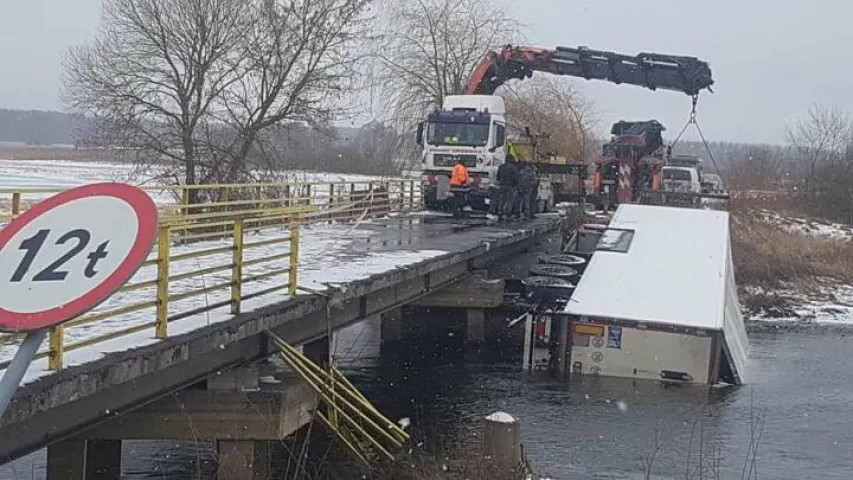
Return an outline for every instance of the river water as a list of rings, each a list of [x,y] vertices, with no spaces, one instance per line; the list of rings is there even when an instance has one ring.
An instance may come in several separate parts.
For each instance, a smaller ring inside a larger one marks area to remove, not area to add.
[[[643,479],[650,466],[651,478],[746,478],[749,470],[766,479],[853,479],[853,369],[848,364],[853,355],[852,339],[839,332],[751,333],[751,382],[748,386],[707,389],[682,387],[665,389],[645,383],[610,379],[588,379],[566,383],[552,380],[545,374],[520,372],[521,346],[505,343],[464,350],[456,337],[404,347],[380,346],[378,322],[367,322],[342,332],[336,341],[336,354],[348,375],[390,418],[410,418],[413,438],[432,451],[471,444],[483,416],[500,409],[521,419],[525,451],[535,471],[560,479]],[[208,447],[166,442],[126,442],[123,458],[125,479],[176,479],[209,478],[216,466]],[[0,479],[38,479],[44,476],[44,451],[0,468]]]

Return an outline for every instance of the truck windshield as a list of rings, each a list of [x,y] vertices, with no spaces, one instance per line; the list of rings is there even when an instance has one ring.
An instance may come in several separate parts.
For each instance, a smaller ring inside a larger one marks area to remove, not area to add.
[[[664,180],[687,181],[691,181],[691,175],[689,170],[675,169],[663,169],[663,174]]]
[[[427,130],[427,143],[433,145],[456,145],[473,146],[478,147],[487,145],[489,137],[489,124],[469,123],[447,123],[429,122]]]

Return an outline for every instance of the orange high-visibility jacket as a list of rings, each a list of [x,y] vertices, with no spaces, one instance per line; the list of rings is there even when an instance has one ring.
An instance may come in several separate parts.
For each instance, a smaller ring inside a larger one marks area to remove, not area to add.
[[[466,166],[462,164],[458,164],[453,167],[450,183],[451,186],[463,186],[467,184],[469,179],[468,174],[468,170]]]

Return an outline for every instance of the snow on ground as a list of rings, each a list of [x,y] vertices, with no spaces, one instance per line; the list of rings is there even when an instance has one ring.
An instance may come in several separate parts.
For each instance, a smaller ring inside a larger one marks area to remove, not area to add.
[[[839,284],[829,284],[815,288],[812,292],[806,292],[789,289],[781,289],[767,290],[757,287],[744,287],[745,292],[750,295],[763,297],[764,310],[750,315],[748,320],[772,322],[801,322],[819,324],[853,325],[853,285]]]
[[[771,211],[762,209],[754,213],[758,218],[766,223],[777,226],[789,232],[828,238],[839,240],[848,240],[853,239],[853,227],[844,224],[824,222],[818,220],[783,216]]]
[[[349,247],[353,242],[368,237],[371,233],[344,226],[312,226],[303,230],[300,245],[298,285],[316,291],[325,290],[331,285],[349,282],[417,263],[447,253],[433,250],[406,250],[353,253]],[[65,341],[70,342],[102,335],[154,321],[154,308],[148,309],[65,329]],[[150,327],[140,332],[65,353],[65,365],[70,366],[95,360],[104,353],[124,350],[156,342],[154,328]],[[280,284],[282,290],[242,302],[242,310],[246,312],[288,299],[285,287],[288,274],[284,273],[260,281],[244,284],[244,295]],[[207,325],[233,318],[226,306],[215,310],[169,323],[169,336],[188,332]],[[179,281],[170,283],[170,295],[198,289],[230,281],[231,271],[227,269],[220,272]],[[172,314],[230,299],[230,289],[225,289],[170,303],[169,310]],[[149,288],[116,294],[92,312],[108,310],[134,303],[149,301],[155,299],[155,289]],[[171,264],[171,275],[231,263],[231,252]],[[245,249],[245,261],[287,252],[287,243]],[[287,259],[244,267],[244,278],[288,266]],[[278,229],[273,229],[246,236],[246,243],[285,237],[288,232]],[[231,245],[232,239],[222,241],[203,242],[184,247],[172,247],[172,253]],[[45,359],[34,361],[24,380],[29,381],[48,373]],[[156,278],[156,268],[145,267],[139,271],[130,284]],[[0,360],[7,360],[14,355],[17,344],[0,345]]]
[[[37,189],[54,190],[45,192],[28,192],[21,196],[25,205],[52,195],[53,191],[96,182],[111,181],[125,182],[146,187],[154,200],[159,204],[176,203],[177,197],[173,191],[155,190],[162,184],[152,181],[153,175],[137,169],[134,165],[113,163],[39,160],[23,161],[0,160],[0,190]],[[399,179],[351,174],[340,174],[316,172],[288,171],[282,173],[279,180],[285,182],[301,182],[346,184],[364,182],[393,181]],[[0,193],[0,214],[8,212],[11,206],[11,193]],[[314,188],[313,194],[321,198],[329,193],[328,187],[319,185]],[[392,187],[393,194],[398,192],[399,188]]]

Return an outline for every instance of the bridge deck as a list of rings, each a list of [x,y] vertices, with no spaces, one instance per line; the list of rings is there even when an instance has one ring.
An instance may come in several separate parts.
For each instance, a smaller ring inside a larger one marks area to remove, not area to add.
[[[559,228],[559,218],[545,215],[531,222],[516,225],[496,226],[463,225],[415,217],[395,218],[349,226],[311,227],[302,235],[300,286],[318,290],[334,287],[323,295],[303,294],[288,298],[284,291],[243,302],[245,314],[231,315],[227,311],[209,312],[169,324],[169,339],[153,339],[153,332],[144,331],[65,354],[67,368],[55,373],[47,370],[44,360],[35,363],[0,424],[0,438],[15,440],[0,442],[0,457],[9,460],[84,428],[206,377],[210,373],[269,354],[265,330],[272,330],[291,344],[299,345],[324,336],[328,328],[338,329],[417,298],[499,258],[507,257],[527,248],[542,235]]]

